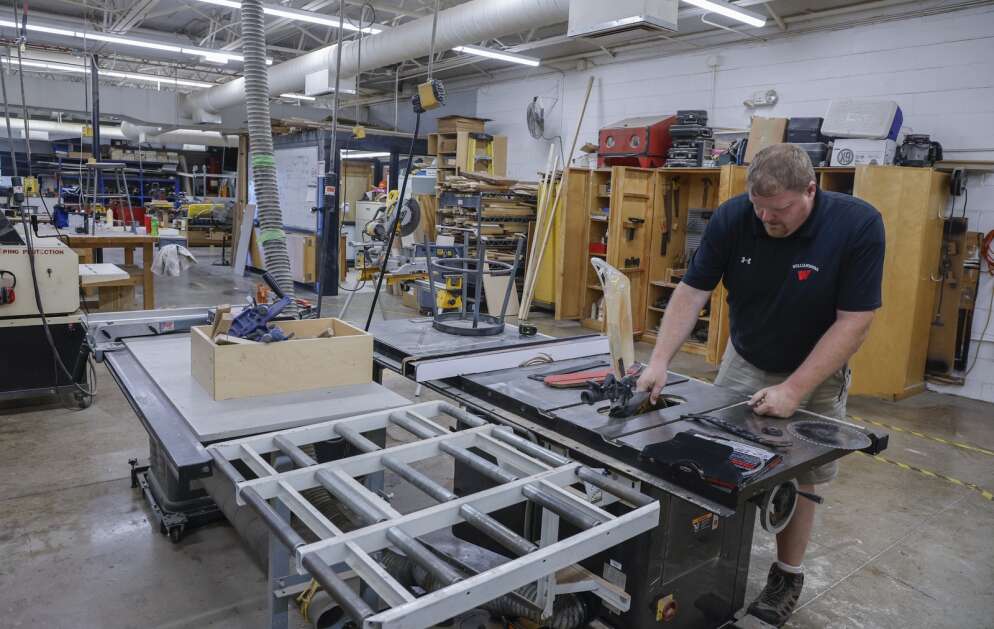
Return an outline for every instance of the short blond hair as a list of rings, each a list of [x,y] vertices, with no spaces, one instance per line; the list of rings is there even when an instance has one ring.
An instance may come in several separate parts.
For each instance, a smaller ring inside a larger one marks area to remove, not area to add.
[[[814,169],[810,158],[806,152],[797,145],[789,143],[780,143],[768,147],[758,152],[749,166],[747,174],[747,186],[750,193],[766,197],[776,195],[786,191],[803,192],[808,188],[809,184],[816,181]]]

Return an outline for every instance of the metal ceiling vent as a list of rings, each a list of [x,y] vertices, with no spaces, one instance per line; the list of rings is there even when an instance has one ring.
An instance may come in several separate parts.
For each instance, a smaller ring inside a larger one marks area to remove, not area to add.
[[[623,32],[638,31],[677,31],[678,0],[571,0],[569,8],[568,37],[599,37]]]

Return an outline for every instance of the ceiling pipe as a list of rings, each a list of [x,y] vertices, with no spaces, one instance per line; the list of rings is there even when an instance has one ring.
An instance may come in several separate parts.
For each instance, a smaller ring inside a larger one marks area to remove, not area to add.
[[[472,0],[439,13],[436,38],[436,50],[444,50],[538,27],[564,22],[568,19],[569,0]],[[428,55],[431,41],[432,17],[427,16],[362,40],[361,68],[359,66],[358,43],[353,40],[342,45],[342,76],[352,76],[361,71],[377,68]],[[268,68],[270,94],[303,90],[306,75],[332,68],[337,46],[332,45]],[[208,118],[225,108],[244,102],[244,78],[191,94],[185,99],[187,110],[199,118]]]
[[[102,139],[122,139],[140,142],[175,145],[189,144],[234,147],[238,147],[238,136],[224,135],[218,132],[189,129],[181,129],[163,132],[160,127],[146,127],[125,122],[118,126],[100,125],[100,134]],[[80,137],[83,133],[83,125],[79,123],[62,122],[40,119],[30,119],[30,128],[32,132],[36,131]],[[23,120],[10,118],[11,127],[24,128]],[[153,135],[148,135],[147,130],[158,131]]]

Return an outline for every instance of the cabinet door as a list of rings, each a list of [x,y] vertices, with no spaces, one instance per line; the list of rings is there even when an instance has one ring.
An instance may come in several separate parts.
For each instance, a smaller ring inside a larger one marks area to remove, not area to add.
[[[923,168],[865,166],[856,168],[854,195],[870,203],[881,213],[886,231],[886,249],[882,290],[883,307],[877,311],[868,337],[850,363],[853,373],[852,393],[898,399],[924,390],[924,372],[930,326],[933,315],[936,295],[933,277],[937,276],[942,234],[942,215],[947,202],[947,175]]]
[[[582,169],[569,169],[560,206],[556,214],[555,263],[555,319],[578,319],[582,317],[581,309],[584,290],[585,268],[589,259],[587,233],[590,206],[589,193],[590,172]]]
[[[723,283],[719,283],[712,296],[711,305],[711,324],[708,342],[708,351],[707,358],[710,363],[716,364],[720,362],[729,341],[729,316],[727,300],[727,292]],[[746,182],[747,168],[743,166],[728,165],[721,168],[721,172],[718,197],[717,201],[719,205],[733,197],[746,192]]]
[[[631,285],[631,304],[634,328],[637,335],[644,330],[644,314],[646,307],[646,288],[648,280],[649,256],[651,240],[650,225],[653,215],[656,177],[653,170],[624,167],[613,167],[612,172],[611,195],[607,262],[627,275]]]

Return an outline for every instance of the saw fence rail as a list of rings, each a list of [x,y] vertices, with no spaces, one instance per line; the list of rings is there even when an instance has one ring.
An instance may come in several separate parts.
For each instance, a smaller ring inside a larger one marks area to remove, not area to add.
[[[312,576],[355,622],[369,628],[421,628],[434,625],[505,595],[522,598],[515,590],[536,582],[536,599],[522,602],[549,618],[556,595],[587,589],[617,608],[628,608],[629,596],[588,573],[586,583],[557,583],[555,574],[585,559],[655,527],[659,520],[659,503],[625,483],[518,437],[507,427],[491,424],[446,402],[431,402],[216,444],[208,448],[217,470],[235,485],[237,502],[256,511],[276,538],[292,553],[298,573]],[[500,545],[514,558],[479,574],[450,562],[418,538],[464,522]],[[498,484],[494,487],[462,497],[414,468],[411,463],[445,454]],[[389,470],[436,501],[436,505],[403,515],[381,496],[356,478]],[[434,577],[439,588],[419,597],[401,583],[376,559],[388,548],[400,550],[408,560]],[[529,540],[496,520],[490,513],[528,500],[541,511],[541,532],[539,540]],[[345,533],[301,493],[316,487],[324,488],[354,514],[360,526]],[[361,454],[319,463],[304,450],[305,445],[343,439]],[[362,434],[396,425],[415,437],[414,441],[384,448]],[[331,566],[345,564],[378,596],[380,605],[372,605],[351,588]],[[307,543],[284,516],[287,510],[299,519],[317,541]],[[453,432],[433,419],[444,415],[456,420],[462,429]],[[616,516],[603,508],[621,500],[629,509]],[[580,531],[560,539],[560,518]],[[294,469],[277,471],[275,457],[288,458]],[[236,463],[256,477],[247,479]]]

